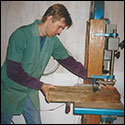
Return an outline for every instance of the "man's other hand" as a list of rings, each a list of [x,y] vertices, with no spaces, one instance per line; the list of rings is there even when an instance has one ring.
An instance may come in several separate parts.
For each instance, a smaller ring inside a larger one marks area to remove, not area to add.
[[[41,88],[41,89],[43,93],[46,98],[47,102],[49,101],[47,100],[48,98],[48,90],[51,88],[57,88],[55,86],[50,84],[44,83]]]
[[[115,90],[116,88],[112,85],[107,85],[101,84],[102,89],[103,88],[107,88],[111,90]]]

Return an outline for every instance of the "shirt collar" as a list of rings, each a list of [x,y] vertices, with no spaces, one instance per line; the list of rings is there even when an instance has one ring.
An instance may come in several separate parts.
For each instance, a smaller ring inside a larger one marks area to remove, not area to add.
[[[34,21],[32,27],[32,35],[35,36],[40,36],[39,30],[38,29],[37,24],[40,24],[41,22],[41,20],[38,20],[38,19]]]

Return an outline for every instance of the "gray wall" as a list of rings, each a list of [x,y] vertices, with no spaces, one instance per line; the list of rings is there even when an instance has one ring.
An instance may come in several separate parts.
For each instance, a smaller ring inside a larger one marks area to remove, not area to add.
[[[14,30],[23,25],[29,24],[31,23],[36,19],[41,19],[42,16],[47,8],[51,5],[55,3],[63,3],[68,9],[71,15],[73,22],[73,26],[69,29],[62,32],[61,36],[59,36],[60,39],[64,45],[68,50],[74,57],[75,58],[83,64],[84,64],[85,45],[86,25],[86,21],[88,21],[89,17],[90,1],[1,1],[1,65],[2,65],[5,59],[8,42],[9,37]],[[49,103],[49,104],[45,102],[44,97],[40,91],[41,111],[41,116],[42,122],[46,124],[49,123],[55,124],[57,123],[70,124],[74,123],[75,124],[80,123],[80,116],[74,116],[72,110],[69,114],[65,114],[65,104],[61,103],[57,104],[58,103]],[[124,1],[106,1],[105,4],[105,18],[109,18],[112,24],[117,24],[117,29],[121,41],[124,40]],[[77,77],[69,72],[61,66],[60,65],[56,72],[48,76],[45,76],[41,77],[41,81],[56,85],[72,86],[78,83],[78,84],[82,84],[83,80]],[[115,61],[115,74],[117,82],[115,86],[116,86],[121,95],[121,100],[123,103],[124,99],[123,100],[124,92],[124,50],[120,49],[121,55],[119,59]],[[52,58],[50,61],[51,62],[46,70],[47,73],[49,71],[58,64],[55,62]],[[25,123],[23,117],[14,117],[15,122],[18,123]],[[53,111],[49,111],[49,109],[55,108],[59,106],[61,105],[63,106]],[[46,110],[48,111],[42,111],[44,110],[42,109]]]

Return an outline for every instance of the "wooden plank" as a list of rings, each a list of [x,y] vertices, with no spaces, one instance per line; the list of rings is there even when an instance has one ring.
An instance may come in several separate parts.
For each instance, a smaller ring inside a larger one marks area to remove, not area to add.
[[[92,103],[83,103],[79,102],[77,103],[78,102],[74,103],[74,107],[88,108],[97,108],[98,106],[98,109],[116,109],[120,110],[124,109],[124,105],[120,102],[118,103],[108,103],[107,105],[107,102],[100,103],[96,102]]]
[[[91,75],[102,75],[102,69],[103,61],[103,57],[104,41],[104,37],[97,36],[93,36],[94,33],[105,33],[105,20],[90,20],[90,34],[89,45],[88,60],[88,77],[91,77]]]
[[[120,99],[120,95],[118,91],[117,90],[103,89],[98,90],[95,94],[91,86],[56,86],[56,88],[50,88],[48,92],[48,96],[47,98],[48,102],[72,102],[74,103],[74,107],[91,108],[111,109],[124,109],[124,107],[122,103],[121,105]],[[85,115],[82,115],[83,120],[82,121],[83,124],[100,124],[100,115],[89,115],[83,114]]]
[[[79,104],[84,107],[85,106],[86,108],[88,104],[89,107],[93,107],[94,106],[96,108],[116,108],[115,105],[112,107],[111,104],[116,104],[120,103],[120,95],[118,91],[117,92],[117,88],[116,90],[105,89],[101,89],[94,93],[92,87],[90,86],[58,86],[54,89],[55,88],[50,88],[48,92],[48,96],[47,98],[48,102],[73,102],[78,105]],[[92,104],[94,105],[91,105]]]

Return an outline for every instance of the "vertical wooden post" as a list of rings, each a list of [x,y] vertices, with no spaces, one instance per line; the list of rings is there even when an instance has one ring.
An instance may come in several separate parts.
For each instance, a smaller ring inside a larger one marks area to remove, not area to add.
[[[104,37],[102,36],[95,36],[92,34],[99,33],[105,33],[105,20],[91,20],[90,23],[90,37],[89,41],[88,54],[88,77],[91,77],[91,75],[102,75],[103,60],[104,42]]]
[[[82,115],[82,124],[100,124],[100,122],[101,116],[99,115]]]
[[[86,24],[87,25],[86,32],[86,36],[85,49],[85,60],[84,65],[87,70],[88,66],[88,54],[89,50],[88,52],[89,48],[88,50],[89,44],[89,40],[90,28],[90,24],[88,20]],[[84,80],[84,83],[86,84],[90,83],[88,81]]]
[[[104,42],[104,37],[96,36],[95,36],[92,34],[99,33],[105,33],[105,20],[101,19],[103,20],[90,20],[90,23],[87,23],[87,27],[86,40],[85,59],[85,66],[87,69],[87,77],[91,78],[91,75],[102,75],[103,59]],[[102,116],[98,115],[83,115],[83,124],[100,124],[100,117]],[[83,82],[86,84],[89,82],[85,81]]]

